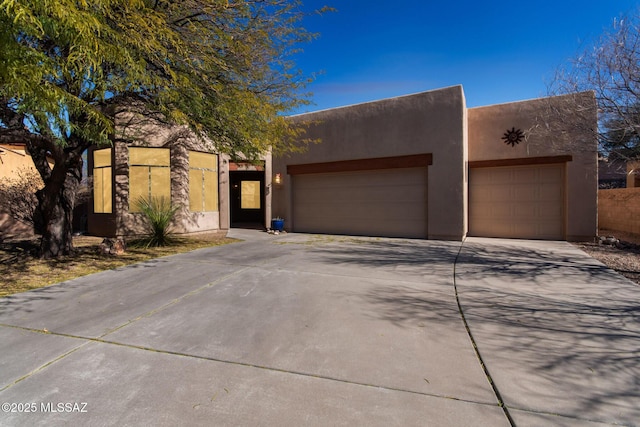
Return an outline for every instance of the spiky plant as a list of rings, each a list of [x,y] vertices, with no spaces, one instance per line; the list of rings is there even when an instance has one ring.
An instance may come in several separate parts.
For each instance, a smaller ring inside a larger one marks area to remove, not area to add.
[[[139,209],[144,216],[149,230],[149,233],[142,243],[146,247],[152,247],[166,246],[172,243],[173,239],[172,234],[171,223],[178,209],[178,207],[172,205],[169,200],[162,197],[153,197],[149,198],[141,198],[136,202]]]

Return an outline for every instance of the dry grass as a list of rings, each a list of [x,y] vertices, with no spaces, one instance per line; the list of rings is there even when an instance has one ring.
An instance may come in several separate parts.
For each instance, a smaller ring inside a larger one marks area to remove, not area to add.
[[[43,260],[34,256],[39,241],[34,238],[14,238],[0,242],[0,297],[43,287],[82,276],[148,260],[154,258],[186,252],[202,248],[230,243],[237,241],[220,234],[211,233],[178,239],[174,245],[156,248],[146,248],[129,245],[125,253],[117,256],[102,254],[99,247],[103,239],[97,237],[79,236],[74,238],[74,245],[77,249],[77,255],[58,259]]]

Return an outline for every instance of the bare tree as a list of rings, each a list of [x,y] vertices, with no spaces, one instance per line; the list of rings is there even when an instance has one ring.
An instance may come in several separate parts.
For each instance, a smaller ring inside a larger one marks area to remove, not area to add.
[[[640,153],[640,14],[636,11],[613,21],[612,26],[607,30],[593,43],[581,52],[566,65],[558,70],[550,88],[551,94],[572,93],[587,91],[593,91],[598,105],[599,120],[597,129],[600,153],[611,160],[637,158]]]

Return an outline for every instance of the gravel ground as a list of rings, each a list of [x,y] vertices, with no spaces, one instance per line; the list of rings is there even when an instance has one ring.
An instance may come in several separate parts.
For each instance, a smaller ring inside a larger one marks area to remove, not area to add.
[[[619,241],[616,245],[592,243],[575,243],[575,245],[610,268],[631,280],[637,284],[640,284],[640,236],[616,231],[606,230],[600,230],[600,236],[615,237]]]

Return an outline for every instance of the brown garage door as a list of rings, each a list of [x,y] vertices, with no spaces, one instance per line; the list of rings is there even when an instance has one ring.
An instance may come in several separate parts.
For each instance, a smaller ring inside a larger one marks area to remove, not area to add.
[[[427,167],[414,168],[297,175],[293,177],[293,227],[295,231],[317,233],[426,238],[427,234]]]
[[[564,164],[503,167],[474,168],[470,170],[469,199],[469,234],[475,236],[538,239],[559,240],[564,239],[564,168]]]

